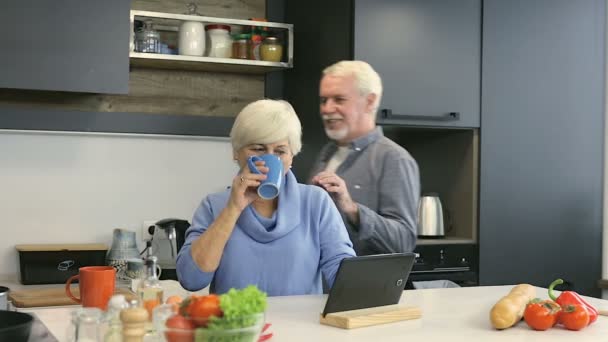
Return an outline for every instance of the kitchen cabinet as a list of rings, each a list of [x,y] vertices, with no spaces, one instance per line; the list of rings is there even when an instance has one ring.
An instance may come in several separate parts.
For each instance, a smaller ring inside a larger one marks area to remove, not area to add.
[[[33,0],[4,0],[1,5],[0,16],[0,45],[2,49],[0,56],[0,88],[51,90],[76,92],[128,94],[129,72],[129,58],[128,54],[129,34],[129,11],[130,1],[118,0],[96,1],[62,0],[55,1]]]
[[[169,37],[172,32],[173,36],[177,35],[180,23],[185,21],[194,22],[201,22],[206,25],[215,23],[229,25],[240,32],[244,27],[251,26],[264,27],[270,35],[279,36],[285,51],[283,61],[279,62],[230,58],[162,54],[137,52],[133,50],[133,43],[130,53],[130,64],[137,67],[202,71],[261,74],[273,71],[277,71],[293,67],[293,25],[273,22],[268,22],[188,15],[132,10],[130,15],[131,29],[131,42],[134,42],[133,26],[135,20],[150,21],[157,26],[159,31],[165,31]]]
[[[602,206],[605,75],[605,0],[516,0],[512,1],[486,0],[484,4],[480,181],[480,285],[491,285],[524,282],[545,287],[556,278],[563,277],[571,288],[588,295],[599,296],[597,281],[601,278],[602,248]]]
[[[357,59],[369,62],[381,75],[384,87],[383,95],[378,113],[377,122],[384,125],[394,125],[479,128],[481,35],[481,0],[387,0],[373,1],[357,0],[343,1],[316,1],[287,5],[287,19],[296,25],[297,38],[307,43],[296,47],[296,59],[301,60],[313,58],[305,64],[299,65],[300,75],[292,74],[293,87],[298,87],[303,78],[317,76],[325,66],[344,59]],[[305,93],[312,102],[318,95],[318,84]],[[304,96],[305,90],[292,89],[292,98]],[[313,15],[307,10],[312,7],[324,9]],[[311,56],[316,53],[324,56]]]
[[[384,91],[377,121],[384,124],[465,127],[479,127],[481,35],[481,0],[385,0],[377,1],[355,0],[353,24],[354,35],[353,58],[369,62],[383,78]]]
[[[368,61],[381,75],[384,85],[384,91],[377,122],[383,125],[426,127],[474,128],[479,126],[481,0],[452,1],[448,0],[388,0],[372,1],[352,0],[326,1],[313,0],[304,2],[287,2],[286,7],[286,20],[294,25],[294,35],[304,44],[295,44],[294,57],[298,62],[297,67],[285,73],[285,95],[299,114],[305,128],[304,144],[307,148],[300,154],[294,168],[301,178],[307,175],[317,153],[326,139],[319,116],[318,88],[321,72],[327,66],[340,60],[361,59]],[[323,8],[311,15],[310,8]]]

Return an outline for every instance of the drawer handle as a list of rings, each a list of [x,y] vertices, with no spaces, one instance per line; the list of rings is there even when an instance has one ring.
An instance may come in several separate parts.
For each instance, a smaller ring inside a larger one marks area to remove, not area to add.
[[[418,115],[398,114],[394,114],[391,109],[382,109],[380,113],[382,119],[387,119],[410,120],[416,120],[439,121],[456,121],[460,120],[460,112],[451,112],[439,115]]]

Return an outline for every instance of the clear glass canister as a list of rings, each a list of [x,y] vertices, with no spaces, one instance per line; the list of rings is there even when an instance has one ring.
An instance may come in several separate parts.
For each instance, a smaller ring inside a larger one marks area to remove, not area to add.
[[[232,45],[232,58],[239,59],[248,59],[249,55],[249,47],[251,35],[249,34],[239,34],[234,36],[234,39]]]
[[[103,311],[98,308],[86,307],[88,308],[79,308],[72,312],[70,325],[68,326],[67,337],[67,342],[78,342],[101,341],[102,319]]]
[[[283,53],[283,48],[276,37],[266,37],[263,42],[260,48],[260,56],[262,61],[281,62]]]
[[[136,34],[135,49],[137,52],[154,53],[161,53],[160,34],[154,29],[152,21],[147,20],[145,24]]]
[[[219,24],[213,24],[207,25],[205,27],[207,38],[207,50],[205,55],[211,57],[230,58],[232,53],[232,39],[230,35],[231,29],[229,25]]]

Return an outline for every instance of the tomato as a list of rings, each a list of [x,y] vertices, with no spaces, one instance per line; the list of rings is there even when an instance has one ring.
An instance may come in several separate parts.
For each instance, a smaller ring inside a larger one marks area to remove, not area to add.
[[[543,301],[536,299],[526,305],[524,313],[524,319],[529,327],[535,330],[546,330],[552,327],[557,323],[558,315],[560,308],[554,301]]]
[[[590,317],[588,312],[583,306],[579,305],[568,305],[563,307],[563,311],[560,315],[560,321],[566,329],[573,330],[581,330],[589,324]]]
[[[178,312],[180,305],[182,302],[183,301],[181,297],[179,296],[174,295],[167,298],[165,302],[167,304],[172,305],[172,309],[174,313],[178,313]]]
[[[201,296],[194,294],[192,294],[192,295],[184,299],[179,305],[179,314],[183,315],[184,316],[188,316],[188,308],[190,304],[199,298],[201,298]]]
[[[214,316],[221,317],[222,315],[219,298],[217,295],[212,294],[210,295],[193,298],[192,299],[186,310],[188,315],[194,322],[198,326],[206,326],[209,317]]]
[[[165,332],[165,336],[168,342],[190,342],[194,341],[194,331],[195,327],[196,327],[192,321],[185,317],[180,315],[175,315],[166,320],[166,327],[170,329]]]
[[[176,295],[172,295],[167,298],[165,302],[167,304],[181,304],[182,300],[182,297]]]

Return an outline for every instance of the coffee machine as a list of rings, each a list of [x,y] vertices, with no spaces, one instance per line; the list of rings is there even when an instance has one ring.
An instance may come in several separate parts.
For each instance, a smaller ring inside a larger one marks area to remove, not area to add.
[[[173,218],[168,218],[159,221],[153,226],[148,227],[149,232],[152,236],[151,243],[151,250],[150,254],[156,256],[158,260],[158,264],[161,269],[160,280],[168,279],[177,280],[176,265],[177,254],[183,245],[185,240],[185,232],[190,226],[189,221]]]

